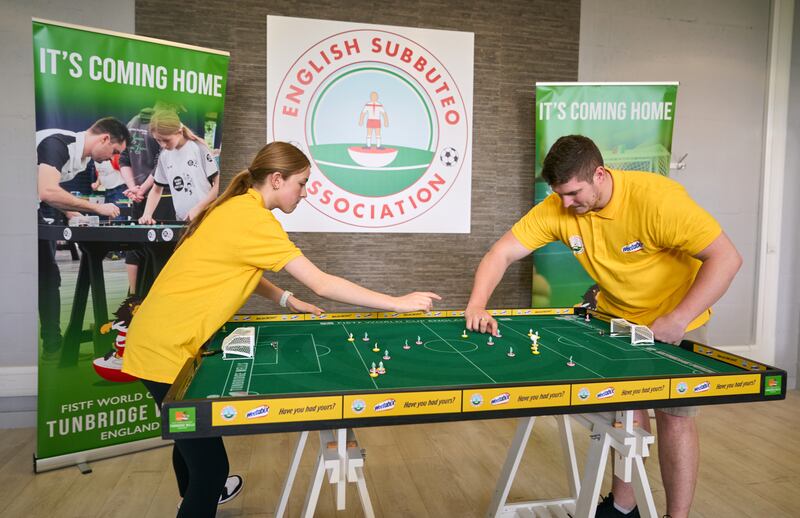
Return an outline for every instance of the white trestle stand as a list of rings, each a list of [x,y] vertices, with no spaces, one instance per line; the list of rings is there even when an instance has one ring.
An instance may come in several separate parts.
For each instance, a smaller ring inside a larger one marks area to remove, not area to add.
[[[351,429],[324,430],[319,432],[320,448],[315,467],[312,481],[309,487],[301,514],[302,518],[311,518],[315,512],[324,476],[327,471],[329,483],[336,485],[336,510],[345,510],[346,483],[351,482],[356,483],[365,518],[374,518],[374,513],[364,477],[364,456]],[[309,432],[302,431],[292,457],[290,466],[274,517],[281,518],[285,515],[290,494]],[[336,448],[328,448],[329,444],[335,444]]]
[[[546,500],[520,502],[510,504],[506,501],[532,430],[536,417],[521,418],[517,430],[499,477],[495,492],[487,514],[490,517],[505,518],[551,516],[563,518],[594,518],[609,451],[613,448],[615,459],[615,475],[624,481],[632,483],[641,516],[645,518],[657,518],[655,506],[644,466],[644,460],[649,454],[649,448],[655,441],[654,436],[642,429],[634,426],[632,410],[625,411],[557,416],[560,431],[570,493],[568,497]],[[583,476],[579,479],[570,419],[574,420],[589,430],[591,442]]]

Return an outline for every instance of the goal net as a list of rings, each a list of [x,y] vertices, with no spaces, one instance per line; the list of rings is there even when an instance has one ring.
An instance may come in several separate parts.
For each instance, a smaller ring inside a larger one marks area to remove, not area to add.
[[[616,318],[611,319],[610,335],[616,337],[621,336],[625,337],[630,335],[631,345],[650,344],[654,344],[654,336],[652,331],[649,327],[642,325],[636,325],[624,319]]]
[[[253,358],[255,345],[255,327],[241,327],[237,328],[229,335],[223,339],[222,347],[223,359],[249,358]]]

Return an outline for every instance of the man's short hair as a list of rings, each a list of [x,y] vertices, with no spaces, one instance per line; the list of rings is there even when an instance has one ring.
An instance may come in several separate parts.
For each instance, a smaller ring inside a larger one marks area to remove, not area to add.
[[[604,165],[602,155],[593,141],[587,137],[580,135],[569,135],[561,137],[552,145],[543,162],[542,176],[549,185],[554,186],[565,184],[574,178],[583,181],[593,183],[593,174],[596,168]]]
[[[130,144],[130,133],[125,124],[112,117],[107,117],[98,120],[87,130],[94,134],[108,134],[112,142],[117,143],[125,142],[126,146]]]

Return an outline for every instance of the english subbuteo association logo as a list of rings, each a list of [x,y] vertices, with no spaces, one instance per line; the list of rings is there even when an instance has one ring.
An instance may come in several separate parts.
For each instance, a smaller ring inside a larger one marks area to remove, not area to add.
[[[369,228],[385,228],[408,222],[428,211],[446,196],[460,173],[468,148],[470,126],[466,105],[455,81],[443,63],[423,46],[402,35],[382,30],[358,29],[339,33],[323,39],[300,54],[287,71],[278,89],[269,126],[271,139],[291,142],[307,154],[312,163],[312,172],[307,187],[309,204],[327,217],[350,225]]]

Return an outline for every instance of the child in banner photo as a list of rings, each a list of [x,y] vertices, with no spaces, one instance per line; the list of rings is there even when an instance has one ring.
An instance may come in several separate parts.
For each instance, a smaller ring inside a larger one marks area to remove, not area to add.
[[[129,188],[120,170],[119,155],[114,155],[110,160],[102,161],[92,161],[96,178],[91,185],[93,191],[99,191],[103,187],[104,203],[110,203],[115,204],[127,198],[125,193]],[[121,214],[113,220],[123,220],[125,219]]]
[[[129,327],[122,371],[141,379],[159,406],[182,368],[216,332],[255,293],[295,312],[321,314],[321,309],[272,284],[263,275],[265,271],[278,272],[284,270],[320,297],[353,305],[399,312],[429,311],[439,296],[429,292],[414,292],[401,296],[392,296],[367,289],[340,277],[324,272],[314,265],[290,239],[271,211],[277,209],[290,214],[306,196],[306,185],[310,172],[310,161],[300,150],[288,143],[272,142],[261,149],[249,167],[233,178],[223,194],[189,224],[174,253],[160,273]],[[218,503],[230,500],[242,487],[242,477],[229,474],[229,464],[222,437],[176,439],[172,460],[182,501],[178,517],[214,517]]]
[[[150,121],[150,133],[162,149],[159,156],[154,177],[154,185],[149,191],[143,215],[138,222],[142,224],[156,224],[153,216],[165,186],[170,188],[177,219],[190,222],[209,205],[218,195],[219,183],[219,172],[215,159],[203,140],[182,124],[176,112],[172,110],[161,110],[154,113]]]

